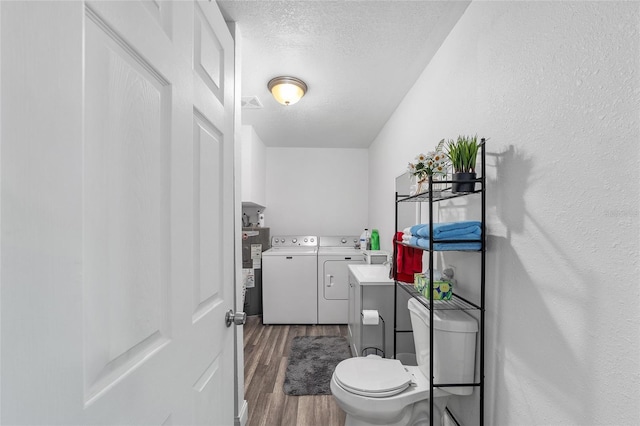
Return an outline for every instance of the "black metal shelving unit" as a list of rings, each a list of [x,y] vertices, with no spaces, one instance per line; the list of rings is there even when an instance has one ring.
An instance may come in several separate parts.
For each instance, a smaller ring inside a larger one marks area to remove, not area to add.
[[[404,291],[428,308],[430,315],[430,324],[434,324],[434,310],[460,310],[475,311],[479,313],[479,334],[478,339],[480,346],[479,374],[473,383],[434,383],[434,374],[433,357],[430,357],[430,394],[434,395],[434,388],[456,387],[467,386],[477,387],[479,391],[479,424],[484,426],[484,390],[485,314],[485,283],[486,261],[486,182],[485,167],[486,163],[485,142],[484,137],[480,143],[480,176],[472,180],[462,182],[475,182],[475,191],[460,193],[452,193],[451,185],[440,191],[433,191],[434,183],[431,176],[428,178],[428,191],[413,196],[396,194],[395,205],[395,230],[398,231],[398,206],[403,203],[427,203],[429,212],[429,248],[434,248],[433,231],[433,207],[435,203],[460,197],[474,196],[478,194],[481,198],[481,249],[476,251],[481,256],[480,295],[479,303],[468,300],[454,293],[451,301],[435,300],[431,296],[428,300],[415,289],[413,283],[406,283],[395,280],[394,303],[394,357],[397,357],[397,333],[411,333],[411,330],[398,329],[398,290]],[[396,272],[398,245],[410,247],[429,252],[429,282],[434,282],[434,250],[396,242],[394,246],[393,263]],[[430,327],[430,348],[434,346],[433,327]],[[450,185],[455,183],[450,180],[436,181],[440,185]],[[430,412],[433,413],[433,399],[430,398]],[[432,416],[429,425],[434,426]],[[466,242],[460,240],[450,242]],[[439,240],[438,243],[448,242]]]

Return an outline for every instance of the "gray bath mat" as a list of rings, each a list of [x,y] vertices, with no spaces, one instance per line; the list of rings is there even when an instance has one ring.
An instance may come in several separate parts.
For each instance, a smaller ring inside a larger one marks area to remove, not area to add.
[[[284,394],[297,396],[304,395],[330,395],[330,380],[337,364],[341,361],[351,357],[350,348],[346,338],[337,336],[298,336],[293,339],[284,381]]]

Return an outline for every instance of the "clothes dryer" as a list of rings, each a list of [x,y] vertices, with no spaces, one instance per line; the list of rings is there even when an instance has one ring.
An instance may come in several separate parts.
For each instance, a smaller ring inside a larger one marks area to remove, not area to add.
[[[359,241],[359,236],[329,236],[320,238],[320,246],[318,250],[318,260],[317,277],[318,287],[317,292],[318,310],[318,324],[348,324],[348,298],[349,294],[348,269],[349,264],[365,263],[363,251],[356,247]]]

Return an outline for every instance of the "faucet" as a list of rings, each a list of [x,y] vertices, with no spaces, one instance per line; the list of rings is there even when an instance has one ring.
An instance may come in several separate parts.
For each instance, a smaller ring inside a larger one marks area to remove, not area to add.
[[[390,279],[394,279],[394,273],[393,275],[392,264],[388,257],[386,261],[382,263],[382,265],[388,268],[389,273],[389,277]]]

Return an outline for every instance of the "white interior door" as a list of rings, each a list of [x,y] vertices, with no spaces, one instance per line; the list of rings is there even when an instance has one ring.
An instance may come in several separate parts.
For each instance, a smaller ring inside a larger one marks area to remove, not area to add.
[[[233,42],[215,2],[171,2],[144,0],[124,2],[4,2],[0,5],[1,61],[0,247],[1,321],[0,422],[9,424],[233,424],[233,329],[225,326],[225,312],[234,306],[233,145]]]

